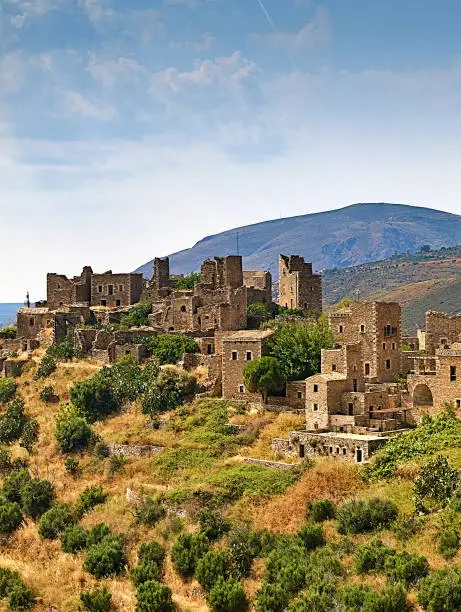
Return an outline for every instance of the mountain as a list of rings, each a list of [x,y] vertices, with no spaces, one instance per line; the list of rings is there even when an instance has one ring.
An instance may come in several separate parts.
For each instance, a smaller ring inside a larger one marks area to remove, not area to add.
[[[334,304],[344,297],[390,301],[398,301],[402,306],[403,330],[410,334],[420,327],[424,327],[426,310],[434,310],[454,314],[461,312],[461,246],[451,248],[443,248],[437,251],[421,252],[410,255],[401,255],[380,261],[360,265],[344,269],[326,270],[323,275],[324,302],[327,307]]]
[[[418,251],[422,245],[428,244],[434,249],[461,244],[461,216],[432,209],[398,204],[374,203],[362,203],[331,211],[274,220],[237,228],[204,238],[191,248],[170,255],[170,265],[172,273],[188,273],[199,270],[202,260],[216,256],[223,256],[236,253],[238,234],[239,252],[244,256],[244,269],[269,269],[277,279],[279,253],[303,255],[307,261],[312,261],[316,270],[338,267],[342,268],[389,257],[396,253],[413,252]],[[152,276],[153,260],[137,268],[147,277]]]

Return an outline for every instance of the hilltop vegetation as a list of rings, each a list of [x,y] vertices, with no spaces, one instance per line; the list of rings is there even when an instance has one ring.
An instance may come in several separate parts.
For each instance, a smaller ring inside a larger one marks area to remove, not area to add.
[[[412,254],[399,255],[383,260],[344,269],[327,270],[323,277],[324,297],[326,305],[332,305],[345,297],[356,299],[374,299],[388,301],[398,301],[403,307],[403,328],[408,332],[415,331],[417,327],[423,327],[425,322],[425,311],[434,310],[454,314],[461,311],[461,246],[451,248],[443,248],[437,251],[422,251]]]
[[[306,460],[283,472],[245,463],[242,458],[279,459],[270,446],[271,440],[303,426],[303,418],[292,414],[273,414],[218,399],[189,397],[176,392],[168,412],[145,411],[147,388],[157,385],[160,371],[155,360],[142,367],[127,359],[108,369],[93,361],[61,358],[44,378],[35,375],[44,354],[38,353],[19,378],[2,384],[3,419],[8,421],[17,402],[24,401],[20,430],[2,439],[0,514],[2,541],[0,559],[0,595],[10,608],[46,610],[51,604],[64,611],[118,609],[144,611],[192,610],[277,612],[286,609],[292,612],[365,611],[448,610],[437,603],[441,597],[455,607],[461,598],[459,535],[461,530],[459,421],[450,410],[390,443],[366,469],[331,459]],[[162,445],[164,451],[152,457],[122,457],[110,454],[108,444]],[[178,382],[173,365],[161,368],[171,383],[157,392],[170,394]],[[237,432],[231,424],[245,426]]]

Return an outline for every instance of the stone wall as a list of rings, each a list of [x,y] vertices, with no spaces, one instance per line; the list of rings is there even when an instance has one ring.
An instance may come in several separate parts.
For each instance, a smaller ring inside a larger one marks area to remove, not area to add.
[[[428,355],[434,355],[437,349],[442,349],[454,343],[461,341],[461,315],[450,316],[445,314],[434,312],[428,312],[426,315],[426,343],[425,350]]]
[[[114,455],[118,456],[131,457],[152,457],[164,451],[164,447],[148,445],[128,445],[112,444],[108,444],[107,446],[110,456]]]
[[[133,273],[123,274],[114,274],[110,271],[102,274],[93,274],[91,277],[91,306],[104,306],[112,308],[125,307],[135,304],[139,302],[143,289],[143,281],[142,274]]]
[[[254,465],[277,470],[290,471],[296,468],[298,464],[291,464],[282,462],[253,458],[249,457],[245,457],[243,461],[246,464]]]
[[[81,275],[69,279],[64,275],[49,273],[47,276],[47,305],[50,310],[56,310],[71,304],[80,303],[88,304],[91,299],[91,280],[92,270],[90,266],[85,266]]]
[[[22,308],[18,311],[17,318],[17,337],[24,339],[35,339],[43,329],[52,325],[52,315],[47,308]]]
[[[305,262],[303,257],[292,255],[290,256],[280,255],[279,262],[279,305],[291,308],[299,308],[306,310],[322,311],[322,280],[320,275],[313,274],[312,263]]]

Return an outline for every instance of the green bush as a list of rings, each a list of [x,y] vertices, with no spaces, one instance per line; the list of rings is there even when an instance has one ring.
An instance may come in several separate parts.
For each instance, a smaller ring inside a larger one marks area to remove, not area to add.
[[[119,410],[121,406],[109,381],[97,375],[88,380],[78,382],[72,387],[70,395],[72,403],[77,409],[79,414],[84,417],[90,423],[97,421]]]
[[[38,531],[40,536],[45,539],[58,539],[67,528],[75,523],[75,514],[72,506],[66,503],[57,503],[41,516],[38,525]]]
[[[226,580],[221,575],[213,586],[209,594],[208,601],[212,612],[244,612],[248,607],[248,602],[243,587],[241,583],[232,578]]]
[[[8,598],[9,607],[13,610],[27,610],[34,607],[36,599],[34,592],[24,583],[18,572],[5,568],[0,568],[0,598]]]
[[[20,439],[25,425],[27,421],[27,418],[24,414],[24,408],[25,404],[23,400],[19,398],[15,398],[7,406],[6,413],[0,416],[0,443],[9,444]]]
[[[100,441],[95,444],[93,453],[95,457],[101,460],[105,459],[105,458],[109,457],[110,453],[109,448],[103,441]]]
[[[31,479],[31,477],[27,469],[23,468],[18,470],[13,471],[4,478],[3,487],[3,494],[7,501],[21,503],[21,491],[25,485],[29,483]]]
[[[206,507],[199,509],[198,518],[200,526],[200,531],[211,541],[217,540],[229,531],[229,523],[224,519],[219,511]]]
[[[151,581],[158,581],[160,578],[160,571],[158,566],[155,562],[151,561],[144,561],[146,562],[139,563],[134,567],[130,571],[130,578],[135,586],[138,587],[146,582]]]
[[[73,476],[77,476],[80,472],[80,466],[79,461],[73,458],[67,458],[64,463],[66,471],[69,473]]]
[[[152,416],[156,414],[174,409],[183,404],[188,400],[192,399],[198,390],[196,378],[189,373],[170,367],[161,370],[156,379],[147,389],[142,400],[141,407],[143,413]]]
[[[241,579],[248,576],[251,569],[252,563],[255,557],[257,557],[260,551],[260,541],[256,534],[250,530],[246,525],[236,524],[233,527],[229,535],[228,542],[228,549],[231,556],[233,567],[233,573],[234,577]]]
[[[132,307],[128,312],[128,313],[122,316],[120,322],[121,326],[126,327],[132,327],[149,326],[149,321],[148,316],[152,311],[152,302],[146,300],[139,302]]]
[[[0,498],[0,533],[5,534],[10,534],[16,530],[21,525],[23,518],[19,504],[16,502],[11,502],[3,498]]]
[[[56,430],[55,434],[57,443],[59,448],[62,453],[69,453],[81,451],[85,449],[95,441],[95,435],[85,419],[77,414],[73,407],[65,406],[61,410],[56,419]]]
[[[209,548],[209,541],[207,537],[200,533],[195,534],[181,533],[173,546],[171,556],[172,562],[175,569],[182,577],[193,576],[198,560],[206,554]]]
[[[87,530],[76,524],[73,524],[66,527],[61,534],[61,544],[63,552],[74,554],[86,548],[88,543],[88,534]]]
[[[15,396],[17,388],[17,384],[13,378],[0,378],[0,404],[4,404],[10,401]]]
[[[447,612],[461,609],[461,572],[459,568],[436,570],[421,580],[419,585],[418,602],[424,610],[431,612]]]
[[[100,543],[108,536],[112,535],[110,528],[104,523],[99,523],[89,530],[87,538],[88,546],[92,546]]]
[[[308,551],[313,550],[318,547],[323,545],[325,542],[322,527],[313,525],[307,524],[298,532],[298,537],[301,541],[303,545]]]
[[[12,588],[17,584],[23,582],[18,572],[7,568],[0,567],[0,598],[2,599],[7,598]]]
[[[39,425],[37,420],[33,419],[26,419],[22,429],[20,441],[20,446],[24,448],[31,454],[34,446],[38,439],[39,429]]]
[[[124,456],[120,455],[112,455],[109,460],[108,467],[108,472],[110,477],[112,477],[116,474],[122,471],[124,467],[127,462],[127,460]]]
[[[308,563],[307,558],[306,549],[302,546],[292,541],[289,545],[278,547],[271,552],[267,557],[266,570],[264,578],[266,582],[272,584],[276,583],[282,587],[284,592],[288,594],[295,594],[305,586],[306,582],[306,575]]]
[[[341,593],[342,598],[345,603],[345,608],[346,612],[405,612],[411,610],[406,600],[406,591],[402,584],[397,583],[384,588],[381,594],[366,586],[348,586],[343,589]]]
[[[460,539],[457,531],[453,529],[445,529],[439,534],[438,539],[438,552],[447,560],[456,556],[459,546]]]
[[[138,553],[138,559],[139,563],[144,563],[151,562],[156,563],[159,568],[163,565],[166,555],[165,549],[156,541],[150,542],[143,542],[140,546]]]
[[[334,584],[344,573],[344,569],[338,556],[338,552],[327,545],[314,551],[309,557],[309,561],[306,576],[306,583],[315,585],[324,584]]]
[[[54,344],[47,348],[46,354],[54,358],[58,361],[65,360],[69,360],[76,356],[76,352],[73,345],[73,341],[72,332],[69,332],[65,338],[54,343]]]
[[[0,338],[5,339],[15,339],[17,336],[17,327],[15,326],[12,326],[8,327],[4,327],[4,328],[0,330]]]
[[[392,502],[388,500],[378,498],[374,498],[367,501],[353,501],[347,502],[340,507],[337,512],[338,526],[338,531],[342,534],[354,534],[370,532],[376,529],[388,527],[398,514],[398,510],[396,505]]]
[[[174,608],[172,598],[172,593],[170,588],[156,581],[147,581],[139,586],[136,593],[137,599],[136,612],[172,612]]]
[[[35,519],[42,515],[50,508],[54,495],[54,488],[51,482],[37,478],[29,480],[29,482],[25,483],[20,492],[21,496],[21,506],[25,514]]]
[[[34,378],[35,380],[39,380],[40,378],[44,378],[48,377],[56,370],[57,366],[57,360],[53,356],[49,355],[45,355],[41,360],[38,365]]]
[[[243,370],[243,376],[246,389],[252,393],[260,393],[264,404],[268,403],[268,397],[283,391],[286,381],[286,377],[282,371],[279,361],[275,357],[263,356],[260,358],[247,362]]]
[[[194,289],[196,283],[200,283],[201,277],[200,272],[191,272],[191,273],[175,280],[173,285],[173,289],[177,291],[180,290],[190,290]]]
[[[111,608],[112,598],[111,594],[106,587],[101,587],[80,594],[80,599],[84,612],[109,612]]]
[[[410,537],[420,532],[424,525],[424,518],[413,514],[409,515],[399,515],[393,524],[392,528],[398,541],[403,542],[407,542]]]
[[[45,403],[51,402],[55,396],[55,394],[53,386],[46,386],[41,390],[40,395],[40,400]]]
[[[94,509],[98,505],[105,503],[107,496],[100,485],[95,485],[91,486],[87,486],[84,490],[79,496],[76,503],[76,510],[79,516],[81,517],[88,512]]]
[[[408,587],[416,584],[422,578],[428,574],[429,566],[426,557],[419,555],[413,555],[405,551],[387,556],[385,563],[385,572],[391,582],[396,583],[402,583]]]
[[[309,519],[315,522],[323,522],[334,518],[335,514],[335,509],[333,503],[328,499],[322,499],[312,503],[307,503],[307,515]]]
[[[271,470],[260,466],[242,465],[236,465],[210,476],[208,481],[217,488],[220,498],[224,501],[235,501],[244,496],[250,496],[267,497],[283,493],[288,487],[296,481],[299,475],[290,470]]]
[[[124,541],[123,537],[117,534],[111,534],[102,539],[100,543],[92,545],[88,548],[83,567],[87,571],[98,579],[113,576],[119,574],[123,569],[126,563],[124,547]]]
[[[143,525],[153,527],[162,519],[166,516],[166,510],[164,506],[160,501],[149,498],[144,498],[136,505],[135,513],[136,522]]]
[[[428,512],[441,507],[445,507],[449,502],[460,481],[460,474],[458,470],[450,466],[446,457],[439,455],[425,464],[422,468],[419,475],[414,484],[415,502],[416,510],[420,512]]]
[[[263,582],[262,586],[257,592],[255,597],[256,601],[256,608],[257,612],[282,612],[286,607],[288,603],[288,594],[279,583],[273,583]]]
[[[149,355],[154,355],[158,360],[160,365],[171,364],[176,364],[182,357],[184,353],[194,353],[199,352],[199,347],[197,343],[193,338],[180,334],[160,334],[148,339],[146,344]]]
[[[384,571],[386,559],[389,555],[395,554],[395,550],[387,546],[380,540],[375,539],[370,542],[370,544],[359,547],[355,556],[355,568],[357,573],[361,574],[376,571]]]
[[[219,550],[217,551],[210,551],[198,560],[195,571],[195,576],[199,583],[205,590],[210,591],[220,576],[226,580],[230,577],[230,557],[228,552],[223,550]]]
[[[313,585],[308,588],[308,590],[291,602],[287,610],[289,612],[330,612],[338,609],[338,603],[336,598],[337,592],[335,584],[331,583],[317,585]]]

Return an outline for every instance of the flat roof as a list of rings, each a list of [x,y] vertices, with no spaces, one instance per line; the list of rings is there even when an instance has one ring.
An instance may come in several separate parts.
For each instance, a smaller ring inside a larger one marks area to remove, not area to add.
[[[271,330],[241,330],[239,331],[233,332],[229,335],[223,337],[223,341],[242,340],[261,340],[271,336],[275,333]]]
[[[50,309],[42,307],[38,308],[29,307],[31,308],[25,307],[21,307],[18,312],[22,314],[26,314],[31,315],[38,314],[38,315],[42,314],[46,314],[50,311],[48,310]]]
[[[320,433],[312,432],[305,432],[308,434],[317,437],[326,437],[324,438],[333,437],[343,439],[355,440],[362,441],[372,441],[377,439],[382,440],[387,440],[388,438],[387,436],[369,435],[355,434],[351,433],[337,432],[332,431],[330,432],[318,432]]]

